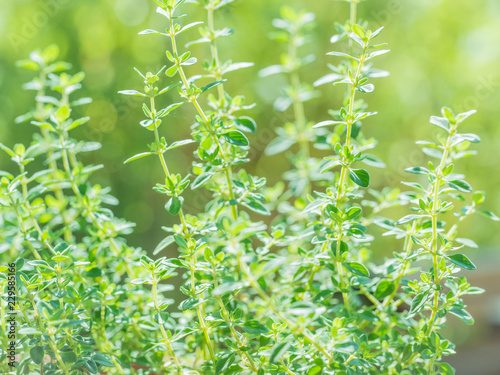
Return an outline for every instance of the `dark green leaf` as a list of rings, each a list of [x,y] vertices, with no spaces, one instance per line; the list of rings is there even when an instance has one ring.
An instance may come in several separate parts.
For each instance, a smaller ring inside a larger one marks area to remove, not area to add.
[[[184,199],[183,197],[173,196],[167,203],[165,206],[166,210],[172,215],[177,215],[181,209]]]
[[[204,172],[196,178],[191,186],[191,189],[193,190],[203,185],[211,179],[215,174],[215,172]]]
[[[377,286],[374,296],[379,299],[382,299],[386,297],[391,295],[394,291],[395,290],[395,286],[394,281],[388,280],[382,280]]]
[[[236,128],[237,128],[241,131],[246,132],[255,133],[256,129],[257,128],[256,123],[252,118],[248,117],[241,117],[236,119],[235,118],[235,122]]]
[[[368,187],[370,182],[370,178],[369,174],[366,170],[362,169],[351,169],[350,172],[350,177],[353,182],[362,187]]]
[[[230,132],[224,134],[224,136],[229,143],[239,146],[248,146],[249,142],[245,135],[242,132],[238,131],[228,131]]]
[[[30,350],[30,356],[32,360],[35,364],[41,364],[45,355],[44,350],[42,346],[37,345],[37,346],[32,347]]]
[[[421,167],[411,167],[413,168],[409,168],[405,169],[406,172],[414,174],[430,174],[430,172],[427,168]]]
[[[469,193],[473,191],[472,187],[465,181],[461,180],[454,180],[449,182],[450,187],[461,192]]]
[[[245,201],[241,204],[244,206],[248,208],[253,211],[263,215],[270,215],[270,211],[262,204],[258,201],[254,200],[250,201]]]
[[[219,85],[223,83],[226,80],[220,80],[222,81],[217,81],[209,84],[201,88],[201,93],[203,93],[210,89]]]
[[[235,353],[230,353],[232,354],[227,354],[218,359],[216,363],[215,370],[216,375],[223,374],[225,374],[227,369],[231,366],[235,359]]]
[[[362,276],[368,277],[370,274],[367,268],[362,264],[358,262],[350,262],[348,263],[344,263],[344,265],[348,270],[357,275]]]
[[[76,362],[78,358],[77,354],[73,351],[61,351],[60,353],[62,358],[65,363],[72,363]],[[97,366],[96,369],[97,371]]]
[[[411,306],[410,312],[410,316],[414,316],[420,312],[421,311],[422,311],[428,298],[428,294],[424,292],[417,295],[416,296],[413,300]]]
[[[181,248],[186,249],[188,248],[186,240],[181,236],[176,234],[174,236],[175,243],[176,242]]]
[[[472,263],[468,257],[462,254],[454,254],[449,256],[448,257],[448,258],[451,262],[460,267],[469,270],[475,270],[476,266]]]

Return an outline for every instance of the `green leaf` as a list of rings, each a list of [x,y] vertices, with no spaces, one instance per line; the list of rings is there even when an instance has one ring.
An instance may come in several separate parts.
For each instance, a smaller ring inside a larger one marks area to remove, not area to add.
[[[493,212],[484,210],[477,211],[477,212],[489,218],[494,221],[500,221],[500,217],[499,219]]]
[[[452,180],[454,181],[449,181],[448,183],[450,187],[461,192],[467,193],[471,193],[473,190],[471,186],[465,181],[461,180]]]
[[[353,220],[359,217],[362,213],[362,209],[358,207],[350,207],[346,213],[346,216],[348,220]]]
[[[343,52],[338,52],[335,51],[327,53],[327,55],[335,56],[340,57],[345,57],[354,60],[359,61],[358,59],[348,54]]]
[[[362,187],[368,187],[370,182],[370,178],[369,174],[366,170],[362,169],[351,169],[350,172],[350,178],[353,182]]]
[[[200,21],[198,22],[194,22],[184,26],[181,30],[179,30],[178,34],[180,34],[180,33],[189,29],[197,25],[202,24],[204,23]]]
[[[484,203],[484,202],[486,198],[485,193],[481,191],[477,191],[473,194],[472,198],[475,204],[480,204]]]
[[[367,84],[362,86],[356,87],[357,90],[363,93],[370,93],[374,91],[375,90],[375,86],[372,84]]]
[[[70,110],[68,106],[62,106],[56,111],[55,116],[58,122],[61,123],[67,120],[70,116]]]
[[[97,352],[92,356],[92,359],[97,363],[102,366],[109,367],[115,367],[115,365],[112,361],[112,358],[108,355],[103,353]]]
[[[95,278],[100,277],[102,276],[103,272],[100,268],[96,267],[94,267],[86,273],[86,276],[91,278]]]
[[[414,316],[420,312],[421,311],[422,311],[425,306],[426,301],[427,303],[428,294],[424,292],[417,295],[416,296],[413,300],[411,306],[410,313],[410,317]]]
[[[225,282],[213,289],[212,294],[214,296],[219,296],[223,295],[227,293],[233,292],[240,289],[244,286],[242,283],[238,282]]]
[[[215,172],[204,172],[196,178],[191,186],[191,189],[194,190],[203,185],[211,179],[215,174]]]
[[[378,299],[382,299],[389,296],[393,293],[395,289],[395,285],[393,281],[389,280],[382,280],[377,286],[374,296]]]
[[[235,360],[235,353],[230,353],[232,354],[227,354],[218,359],[216,363],[215,370],[216,375],[223,374],[225,374],[227,369],[230,367]]]
[[[39,65],[37,62],[27,59],[25,60],[20,60],[16,61],[16,66],[28,69],[35,71],[39,70]]]
[[[150,29],[146,29],[138,33],[138,35],[168,35],[160,32],[155,30]],[[129,93],[128,95],[130,95]]]
[[[177,215],[181,209],[184,199],[183,197],[173,196],[167,203],[165,206],[166,210],[172,215]]]
[[[257,127],[256,123],[252,118],[248,117],[242,117],[235,119],[235,125],[239,130],[244,132],[255,133]]]
[[[0,144],[0,148],[2,148],[9,156],[14,157],[15,157],[15,153],[10,148],[6,146],[1,143]]]
[[[184,102],[177,102],[179,103],[174,103],[163,109],[159,110],[156,116],[158,118],[162,118],[166,116],[184,104]]]
[[[269,362],[271,363],[275,363],[279,361],[281,357],[285,354],[291,345],[291,342],[283,342],[279,343],[274,346],[269,358]]]
[[[46,261],[40,260],[32,260],[34,261],[29,261],[28,264],[37,267],[39,267],[48,269],[53,270],[53,269]]]
[[[270,211],[262,204],[258,201],[254,200],[250,201],[246,201],[242,202],[242,205],[257,213],[264,215],[270,215]]]
[[[78,358],[77,354],[73,351],[61,351],[60,353],[62,358],[65,363],[72,363],[76,362]],[[97,370],[97,367],[96,368]]]
[[[249,320],[251,321],[246,321],[242,327],[243,331],[244,331],[251,334],[265,334],[270,331],[269,330],[266,326],[255,320]]]
[[[470,313],[465,310],[464,308],[453,307],[448,311],[452,314],[456,316],[466,323],[468,325],[472,325],[475,323],[473,318]]]
[[[177,65],[174,65],[172,66],[167,70],[165,74],[169,77],[173,77],[177,72]]]
[[[437,365],[439,369],[439,374],[442,375],[455,375],[456,371],[455,370],[450,364],[444,362],[442,363],[438,363]]]
[[[224,136],[228,142],[234,145],[241,146],[248,146],[249,142],[245,135],[242,132],[238,131],[228,131],[230,132],[224,134]]]
[[[171,150],[182,146],[185,145],[194,143],[196,142],[192,139],[190,139],[186,140],[176,141],[171,144],[167,147],[167,150]]]
[[[268,155],[274,155],[285,151],[289,149],[290,147],[296,143],[296,140],[293,138],[276,137],[278,138],[273,139],[267,146],[265,150],[265,154]]]
[[[358,275],[361,276],[369,277],[370,274],[367,268],[362,264],[358,262],[351,262],[347,263],[344,263],[344,265],[347,269],[353,273]]]
[[[246,68],[253,67],[254,65],[254,63],[246,62],[241,62],[237,63],[233,63],[226,68],[225,68],[223,72],[225,74],[234,71]]]
[[[223,83],[226,80],[219,80],[221,81],[216,81],[209,84],[201,88],[201,93],[203,93],[210,89],[219,85]]]
[[[30,327],[24,327],[26,328],[22,328],[16,333],[23,335],[38,335],[42,333],[38,330],[34,328]]]
[[[62,242],[55,246],[54,251],[54,252],[58,253],[57,252],[63,253],[67,251],[70,247],[66,242]]]
[[[424,216],[418,215],[410,214],[412,215],[407,215],[402,218],[395,223],[395,225],[399,225],[403,224],[419,219],[423,217]]]
[[[421,167],[411,167],[413,168],[409,168],[405,169],[405,173],[406,172],[414,174],[430,174],[430,172],[427,168]]]
[[[86,123],[90,120],[90,117],[83,117],[71,123],[66,129],[68,131],[72,130]]]
[[[50,131],[55,132],[55,128],[50,123],[46,122],[41,122],[33,121],[30,123],[42,129],[46,129]]]
[[[344,121],[340,121],[326,120],[327,121],[323,121],[314,125],[313,128],[319,128],[327,126],[341,124],[345,124],[345,122]]]
[[[137,160],[146,156],[152,155],[155,153],[151,152],[145,152],[143,153],[137,154],[130,158],[125,161],[124,164],[126,164],[132,161],[133,161]]]
[[[469,270],[475,270],[476,266],[472,263],[468,257],[462,254],[454,254],[449,256],[448,257],[448,258],[451,262],[460,267]]]
[[[367,37],[366,36],[365,32],[362,27],[356,24],[354,24],[353,26],[352,24],[352,29],[356,35],[363,39],[363,38]]]
[[[97,364],[92,359],[88,359],[83,365],[85,369],[87,369],[90,373],[95,374],[99,373],[98,372]]]
[[[386,168],[386,164],[379,158],[373,155],[369,154],[365,155],[363,160],[360,160],[364,163],[370,166],[377,168]]]
[[[175,242],[174,236],[172,235],[170,235],[162,240],[153,251],[153,255],[155,255],[174,242]]]
[[[118,93],[124,95],[135,96],[146,97],[147,95],[138,91],[134,90],[123,90],[118,92]]]
[[[188,249],[187,243],[185,239],[182,236],[175,234],[174,237],[175,242],[183,249]]]
[[[32,360],[35,364],[41,364],[43,360],[45,354],[44,349],[42,346],[37,345],[37,346],[32,347],[30,350],[30,356]]]
[[[157,95],[161,95],[169,91],[173,88],[181,84],[183,82],[179,81],[177,82],[172,84],[166,87],[160,91]]]
[[[449,131],[450,123],[448,119],[443,117],[431,116],[430,121],[430,123],[439,127],[447,131]]]

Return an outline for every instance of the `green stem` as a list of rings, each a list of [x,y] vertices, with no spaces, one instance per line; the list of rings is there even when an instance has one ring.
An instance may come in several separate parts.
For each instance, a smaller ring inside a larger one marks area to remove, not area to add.
[[[208,333],[208,328],[205,323],[205,319],[201,305],[196,305],[196,310],[200,325],[202,329],[206,345],[208,348],[212,362],[215,367],[216,359],[213,344]],[[193,236],[189,232],[182,206],[179,211],[179,215],[187,241]],[[166,178],[170,178],[170,174],[164,156],[163,151],[159,151],[157,154],[161,163]],[[151,112],[153,115],[153,123],[155,123],[156,117],[156,112],[154,96],[150,96]],[[194,294],[196,285],[194,279],[195,271],[192,267],[190,268],[191,274],[191,286]],[[156,144],[160,145],[159,131],[155,125],[154,131]],[[196,254],[194,253],[191,258],[192,264],[195,265],[197,264]]]
[[[104,228],[97,218],[80,192],[74,178],[73,169],[77,167],[76,155],[70,150],[66,149],[64,145],[68,134],[61,132],[59,138],[62,151],[62,156],[64,168],[70,182],[73,191],[79,203],[86,209],[86,213],[92,223],[98,230],[101,242],[109,241],[110,245],[118,260],[123,257],[121,247],[119,246],[114,238],[105,234]],[[134,274],[127,261],[123,262],[126,271],[130,278],[135,278]],[[71,163],[69,162],[71,157]]]
[[[182,66],[179,62],[179,55],[177,46],[176,35],[174,31],[173,11],[170,11],[169,18],[169,22],[170,26],[169,33],[172,45],[173,56],[177,59],[177,66],[181,79],[186,91],[188,91],[190,87],[187,77]],[[196,97],[192,97],[188,99],[194,106],[206,126],[209,127],[210,121],[198,102]],[[232,172],[229,166],[224,168],[228,187],[230,200],[234,201],[235,197],[232,185]],[[229,164],[229,160],[215,132],[211,131],[210,134],[216,144],[219,148],[222,158],[225,164]],[[238,216],[237,208],[235,205],[231,205],[231,210],[234,221]]]
[[[304,330],[305,329],[284,315],[279,309],[275,307],[271,299],[256,280],[248,265],[243,259],[241,255],[237,256],[239,267],[244,273],[250,285],[264,301],[267,306],[287,325],[296,337],[303,337],[328,359],[329,363],[332,363],[334,359],[324,346],[319,343],[314,337]]]
[[[241,341],[238,333],[234,327],[233,323],[230,318],[230,314],[226,308],[221,296],[217,296],[216,298],[219,304],[221,310],[221,314],[225,322],[230,329],[231,333],[237,344],[239,349],[244,345]],[[242,354],[238,352],[238,354],[242,360],[253,372],[258,373],[258,368],[256,367],[254,362],[248,351],[244,351],[242,356]],[[216,270],[214,265],[212,272],[213,277],[214,281],[214,288],[217,288],[218,284]],[[244,341],[249,341],[246,337]],[[246,362],[244,356],[248,361],[248,363]]]
[[[176,368],[179,375],[182,373],[182,368],[178,360],[171,344],[171,340],[169,338],[161,321],[160,313],[161,311],[159,306],[158,297],[158,289],[157,291],[158,280],[156,279],[156,275],[153,270],[152,275],[153,279],[152,286],[153,290],[154,306],[156,310],[160,328],[161,333],[165,344],[169,352],[175,363]]]

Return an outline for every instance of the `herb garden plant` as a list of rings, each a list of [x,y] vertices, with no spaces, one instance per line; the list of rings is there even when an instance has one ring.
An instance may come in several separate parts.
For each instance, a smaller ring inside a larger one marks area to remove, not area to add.
[[[376,140],[363,135],[363,126],[380,127],[367,103],[375,88],[375,81],[389,74],[377,68],[378,57],[387,53],[382,29],[374,30],[357,16],[358,0],[349,0],[350,19],[336,24],[330,63],[315,83],[302,81],[303,70],[315,63],[315,56],[304,55],[301,47],[310,41],[315,14],[283,7],[271,36],[283,53],[273,65],[260,71],[259,80],[278,73],[288,82],[273,106],[291,120],[276,127],[277,137],[266,147],[266,154],[286,154],[291,168],[283,173],[283,182],[271,187],[264,177],[251,175],[245,168],[250,148],[249,135],[259,130],[250,115],[255,109],[240,92],[228,92],[226,82],[235,70],[252,67],[253,63],[233,61],[229,51],[220,51],[220,39],[233,34],[229,28],[215,24],[214,15],[233,0],[155,0],[166,28],[139,32],[167,41],[165,66],[156,72],[137,67],[137,86],[120,92],[143,100],[143,119],[139,124],[151,137],[143,152],[129,157],[124,168],[152,162],[164,175],[153,187],[175,222],[153,252],[131,247],[125,239],[135,225],[115,216],[112,207],[118,203],[107,188],[92,183],[92,177],[103,166],[83,164],[81,154],[100,149],[99,143],[79,141],[71,135],[91,119],[77,115],[92,100],[78,96],[85,74],[73,72],[70,64],[58,61],[57,46],[34,52],[18,65],[33,71],[35,78],[24,87],[35,92],[35,108],[17,121],[33,128],[32,144],[1,145],[5,156],[12,160],[12,169],[0,172],[1,327],[0,370],[6,374],[298,374],[454,374],[454,369],[444,360],[456,347],[441,333],[451,313],[470,325],[474,322],[461,297],[483,292],[467,283],[465,271],[476,269],[465,253],[477,244],[459,236],[460,224],[476,212],[497,220],[493,213],[479,209],[486,197],[473,189],[454,165],[476,152],[470,149],[480,138],[467,132],[467,122],[474,111],[457,114],[447,108],[429,120],[440,131],[433,141],[417,141],[429,160],[427,165],[411,167],[403,189],[387,186],[377,189],[370,186],[370,177],[386,167],[376,155]],[[375,226],[394,238],[392,256],[381,263],[372,259],[379,252]],[[192,170],[176,170],[169,162],[180,146],[193,151]],[[186,201],[190,190],[209,192],[204,209],[194,210]],[[311,100],[331,101],[331,111],[308,118],[307,107]],[[345,95],[341,103],[320,97],[318,87],[325,85]],[[172,139],[168,128],[174,126],[190,129],[191,137],[183,140]],[[205,20],[191,19],[193,3],[205,9]],[[206,55],[194,57],[189,48],[201,43]],[[182,105],[192,117],[170,115]],[[194,75],[192,65],[202,65],[203,75]],[[171,299],[174,288],[185,296],[180,300]],[[392,215],[407,210],[401,218]]]

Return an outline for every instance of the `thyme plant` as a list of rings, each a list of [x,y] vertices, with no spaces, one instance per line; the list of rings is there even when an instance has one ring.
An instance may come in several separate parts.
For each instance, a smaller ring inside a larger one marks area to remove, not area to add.
[[[230,72],[254,66],[252,62],[234,62],[220,46],[220,39],[234,34],[232,28],[216,25],[217,13],[232,0],[154,0],[165,23],[165,30],[145,30],[139,34],[164,38],[167,43],[165,66],[151,73],[138,69],[138,87],[120,93],[144,99],[141,127],[151,135],[151,143],[125,161],[127,169],[153,158],[164,175],[154,186],[174,224],[161,227],[167,234],[152,252],[129,246],[125,238],[135,225],[115,216],[110,206],[119,204],[108,188],[93,184],[91,176],[103,167],[84,164],[82,153],[99,150],[99,143],[74,140],[72,132],[92,119],[78,116],[80,106],[90,103],[90,98],[75,98],[85,74],[70,74],[71,65],[57,60],[59,52],[55,45],[34,53],[18,64],[38,74],[25,88],[35,91],[35,109],[17,119],[35,125],[31,144],[0,145],[14,167],[0,172],[1,276],[0,322],[2,327],[1,370],[7,374],[280,374],[454,374],[454,369],[443,360],[456,348],[442,333],[449,313],[472,325],[473,321],[461,297],[484,292],[470,285],[460,271],[476,269],[462,249],[477,246],[474,241],[459,236],[460,224],[476,212],[498,221],[493,213],[478,208],[486,200],[483,192],[474,190],[462,174],[455,172],[455,163],[475,152],[469,149],[480,137],[462,130],[474,111],[458,114],[447,108],[429,120],[442,131],[435,141],[417,141],[430,160],[428,165],[408,168],[419,180],[403,183],[410,191],[384,185],[379,191],[370,186],[370,176],[386,166],[375,154],[376,139],[365,137],[362,126],[380,127],[364,99],[376,89],[371,80],[389,75],[372,64],[388,51],[379,40],[383,28],[373,31],[357,14],[359,0],[349,0],[350,17],[343,24],[337,22],[330,71],[313,83],[302,81],[301,70],[315,61],[314,56],[303,56],[300,49],[309,39],[315,16],[309,12],[283,7],[272,37],[286,46],[280,62],[259,72],[263,80],[270,74],[285,74],[288,82],[274,108],[290,115],[291,120],[276,129],[278,136],[267,148],[268,155],[287,151],[292,168],[284,173],[285,184],[269,187],[265,177],[254,176],[245,169],[250,148],[249,136],[257,131],[257,124],[249,115],[255,106],[247,104],[242,93],[228,93]],[[333,109],[315,119],[306,106],[326,83],[343,96],[341,103],[331,100]],[[382,227],[400,249],[381,263],[375,256],[379,250],[373,226]],[[189,171],[170,164],[181,146],[194,152]],[[180,126],[190,135],[181,141],[171,138],[170,126]],[[202,206],[188,204],[194,193],[208,197]],[[194,3],[204,11],[204,21],[192,19]],[[408,211],[403,217],[394,218],[392,207]],[[179,300],[171,299],[174,288],[185,296]],[[200,43],[199,57],[188,49]],[[169,116],[182,106],[182,116]],[[183,47],[180,36],[189,40]]]

